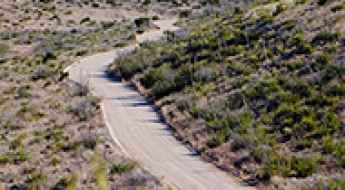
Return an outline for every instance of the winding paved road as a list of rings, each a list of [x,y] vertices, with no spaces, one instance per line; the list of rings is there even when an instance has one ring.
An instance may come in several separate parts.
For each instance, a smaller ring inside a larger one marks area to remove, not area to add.
[[[88,82],[94,93],[102,99],[101,105],[107,127],[108,127],[112,137],[121,148],[125,154],[139,162],[143,167],[172,187],[177,189],[190,190],[234,190],[251,189],[241,185],[229,176],[212,165],[201,160],[200,157],[196,156],[183,145],[175,139],[167,125],[161,122],[153,106],[148,103],[138,92],[116,78],[109,78],[105,73],[107,66],[122,53],[133,51],[137,45],[132,45],[125,48],[115,50],[86,57],[65,70],[69,73],[70,79],[82,83]],[[151,40],[156,40],[162,36],[164,30],[174,30],[173,21],[161,21],[157,23],[161,30],[151,31],[145,33],[136,39],[140,42]]]

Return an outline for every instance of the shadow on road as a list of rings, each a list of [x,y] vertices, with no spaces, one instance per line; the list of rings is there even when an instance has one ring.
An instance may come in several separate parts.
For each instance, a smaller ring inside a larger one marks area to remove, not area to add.
[[[138,108],[139,107],[145,108],[149,108],[149,111],[154,113],[157,118],[154,119],[146,120],[146,122],[157,123],[164,124],[166,127],[167,125],[166,130],[171,132],[172,133],[175,131],[166,121],[162,114],[161,113],[159,108],[153,104],[153,102],[146,99],[145,97],[138,94],[139,95],[134,95],[118,97],[107,97],[104,99],[111,100],[117,100],[121,101],[122,105],[124,105],[130,107]],[[105,72],[102,74],[98,74],[90,75],[94,78],[101,78],[116,83],[122,83],[122,79],[120,76]],[[130,84],[128,84],[123,87],[129,90],[137,91],[135,87]]]

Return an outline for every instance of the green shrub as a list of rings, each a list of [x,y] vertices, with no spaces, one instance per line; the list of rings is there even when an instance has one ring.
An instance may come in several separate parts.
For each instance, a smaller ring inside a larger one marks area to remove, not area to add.
[[[286,66],[289,70],[290,71],[295,71],[301,69],[304,65],[305,67],[305,63],[301,61],[297,61],[292,63],[287,63],[285,64]]]
[[[193,105],[194,104],[194,100],[192,96],[188,95],[182,95],[178,97],[177,98],[175,101],[176,107],[177,107],[179,111],[186,111],[190,110],[190,109]]]
[[[8,52],[9,48],[10,47],[6,44],[0,43],[0,57],[4,55]]]
[[[333,42],[339,40],[339,39],[341,35],[339,32],[322,32],[318,33],[315,37],[314,36],[313,43],[328,42]]]
[[[46,175],[40,172],[36,172],[36,171],[32,173],[31,173],[27,179],[26,181],[27,185],[28,183],[29,189],[44,189],[44,187],[47,183],[47,179],[48,179]]]
[[[341,65],[331,64],[327,64],[329,65],[325,65],[323,70],[321,74],[321,79],[320,83],[323,84],[325,84],[332,80],[340,77],[344,75],[345,73],[345,67]]]
[[[10,142],[10,149],[14,150],[18,148],[23,148],[24,145],[22,144],[25,142],[22,142],[26,139],[27,135],[24,133],[17,136],[17,137]]]
[[[160,98],[164,96],[168,95],[173,91],[176,89],[175,83],[171,81],[169,81],[163,80],[165,81],[160,81],[156,82],[152,88],[152,92],[153,94],[156,98]]]
[[[157,69],[153,69],[151,70],[146,74],[144,76],[141,80],[142,84],[147,88],[148,88],[152,87],[155,83],[156,82],[164,79],[164,76],[162,72],[160,71],[162,70]]]
[[[305,158],[292,157],[291,161],[291,168],[295,173],[294,175],[297,177],[305,177],[309,176],[315,172],[318,166],[318,160],[314,158],[303,157]]]
[[[306,149],[307,148],[311,148],[312,146],[312,140],[311,140],[307,138],[301,138],[303,139],[298,139],[300,140],[296,141],[295,145],[296,143],[295,147],[297,150],[297,151]]]
[[[279,3],[276,8],[275,13],[274,11],[273,15],[276,16],[288,9],[288,6],[287,5],[283,3]]]
[[[193,79],[198,82],[208,82],[213,81],[215,80],[217,76],[217,72],[215,68],[207,67],[202,67],[200,68],[194,72]]]
[[[313,116],[308,116],[304,115],[301,121],[301,123],[303,126],[305,130],[310,131],[316,128],[317,126],[318,128],[318,124],[317,120],[318,122],[317,118],[316,118]]]
[[[345,167],[345,147],[344,149],[345,144],[345,140],[337,141],[331,136],[325,136],[323,140],[323,148],[326,153],[331,154],[335,157],[338,165],[342,167]]]
[[[144,76],[141,80],[142,84],[147,88],[149,88],[153,86],[156,82],[166,80],[172,81],[174,78],[175,77],[172,70],[169,66],[170,65],[162,65],[161,67],[152,69],[147,73]]]
[[[271,153],[268,157],[268,159],[264,165],[263,171],[262,175],[270,176],[277,175],[281,175],[287,177],[301,177],[303,178],[311,175],[316,172],[317,168],[318,168],[319,158],[306,157],[286,156],[282,156],[275,153]]]
[[[30,90],[30,86],[22,86],[23,87],[19,87],[17,90],[17,97],[20,98],[30,98],[32,96]]]
[[[301,44],[296,48],[295,53],[300,54],[310,54],[314,52],[314,49],[309,43],[305,42]]]
[[[92,96],[88,96],[83,99],[75,103],[68,108],[70,109],[66,111],[73,113],[76,117],[77,116],[80,121],[85,121],[93,116],[96,112],[99,109],[98,104],[99,99]]]
[[[331,87],[327,89],[326,94],[330,96],[345,96],[345,85],[343,84],[338,84],[334,86],[331,86]]]
[[[324,115],[323,119],[323,123],[326,125],[326,129],[327,128],[329,133],[331,134],[340,130],[341,126],[341,122],[340,122],[336,113],[332,112],[326,112]]]
[[[85,148],[93,150],[96,148],[97,144],[97,139],[93,137],[88,137],[84,138],[81,142],[81,143]]]
[[[285,172],[286,168],[286,160],[285,160],[279,155],[275,152],[271,150],[265,150],[261,149],[261,151],[263,151],[266,153],[259,154],[256,152],[257,153],[256,156],[261,158],[263,163],[263,165],[261,169],[260,170],[260,176],[264,176],[267,178],[271,178],[272,176],[281,174],[282,172],[287,173],[290,171]]]
[[[120,174],[120,175],[124,173],[130,172],[131,171],[135,168],[136,164],[134,163],[127,163],[123,164],[113,164],[110,169],[110,173],[113,175],[116,174]]]
[[[310,85],[306,82],[296,77],[280,77],[279,80],[279,82],[284,90],[284,91],[281,92],[286,92],[285,90],[291,91],[290,92],[294,95],[296,95],[304,97],[309,97],[311,93]]]
[[[250,146],[250,142],[252,141],[249,141],[248,135],[246,136],[247,135],[242,136],[240,135],[232,134],[230,138],[231,144],[231,151],[235,152],[240,150],[243,149],[244,149]]]
[[[197,97],[204,97],[215,89],[215,86],[211,83],[206,84],[208,83],[204,84],[198,84],[196,85],[192,88],[191,88],[193,92],[193,95]]]
[[[278,81],[275,77],[268,75],[267,75],[256,81],[253,81],[253,86],[250,86],[246,89],[245,94],[248,98],[263,98],[276,93],[277,92],[281,90],[280,85],[279,87]]]
[[[31,79],[35,81],[38,80],[43,79],[47,79],[48,77],[53,75],[53,71],[47,66],[40,66],[38,67],[34,70],[32,74]]]
[[[38,110],[39,109],[31,105],[24,105],[17,111],[16,115],[21,118],[25,120],[26,121],[30,122],[37,121],[42,118],[45,114],[42,112]]]
[[[216,118],[213,120],[208,121],[207,124],[208,127],[215,129],[227,128],[232,129],[239,125],[238,121],[231,117],[227,117],[223,119]],[[216,114],[218,113],[213,113]]]
[[[22,149],[19,150],[15,153],[11,155],[14,158],[12,159],[14,163],[23,162],[27,161],[28,159],[29,161],[30,156],[29,158],[29,154]]]
[[[248,66],[249,65],[247,65],[240,63],[236,62],[232,62],[227,64],[226,63],[226,68],[227,72],[230,77],[233,76],[237,76],[243,74],[247,75],[248,73],[249,75],[251,71]]]
[[[214,136],[209,140],[208,139],[207,145],[211,148],[215,148],[221,145],[229,140],[230,134],[230,129],[227,127],[223,127],[222,129],[218,130]]]
[[[323,65],[325,65],[330,64],[331,60],[331,56],[329,54],[325,53],[322,54],[318,56],[316,61],[322,64]]]
[[[241,114],[238,118],[239,124],[240,122],[240,127],[236,128],[236,132],[240,133],[241,134],[246,134],[248,133],[248,129],[250,129],[253,125],[254,119],[253,115],[249,112],[245,112]]]
[[[282,23],[282,27],[283,26],[285,30],[289,31],[293,29],[294,28],[295,28],[297,21],[293,19],[290,19],[285,21]]]
[[[119,70],[121,74],[121,76],[125,78],[125,79],[129,79],[135,74],[142,71],[144,69],[144,65],[139,61],[134,61],[132,62],[126,62],[122,64],[119,65]]]
[[[227,99],[228,103],[228,106],[230,110],[234,110],[242,108],[244,105],[245,107],[245,103],[244,96],[240,93],[234,93],[230,95],[229,95]]]
[[[305,37],[303,32],[299,32],[295,34],[294,35],[292,38],[292,39],[291,43],[296,46],[298,46],[304,43],[305,43]]]
[[[241,54],[245,51],[245,47],[242,45],[234,45],[232,46],[231,46],[223,50],[222,54],[224,54],[226,56],[233,56]]]
[[[81,143],[78,141],[74,142],[64,142],[62,145],[61,150],[63,150],[65,152],[73,151],[74,152],[78,150],[81,146]]]
[[[337,164],[341,167],[345,167],[345,140],[341,140],[341,141],[336,143],[335,148],[332,153],[335,157],[337,161]]]
[[[0,166],[2,164],[6,164],[11,162],[11,158],[10,155],[6,154],[2,154],[1,156],[0,154]]]
[[[333,153],[337,148],[336,142],[335,144],[333,138],[334,137],[328,136],[327,136],[323,138],[323,148],[326,153]]]
[[[56,165],[57,167],[59,163],[60,165],[61,161],[58,157],[53,157],[51,161],[51,164],[56,167]]]

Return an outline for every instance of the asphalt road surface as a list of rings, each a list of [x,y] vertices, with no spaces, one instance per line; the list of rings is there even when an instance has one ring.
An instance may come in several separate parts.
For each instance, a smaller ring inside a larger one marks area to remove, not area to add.
[[[108,65],[121,54],[132,51],[138,46],[136,45],[131,45],[124,48],[115,50],[86,57],[66,69],[69,74],[70,79],[84,84],[88,84],[95,95],[101,97],[101,105],[104,119],[112,137],[126,155],[135,160],[143,167],[161,179],[165,183],[174,189],[191,190],[233,190],[252,189],[242,185],[228,175],[209,163],[202,161],[199,156],[195,155],[183,145],[175,139],[167,125],[161,121],[154,107],[145,100],[136,90],[124,83],[118,78],[110,78],[105,72]],[[163,30],[175,30],[178,28],[173,26],[174,20],[169,20],[156,23],[160,28],[143,34],[137,37],[139,43],[149,40],[156,40],[163,36]]]

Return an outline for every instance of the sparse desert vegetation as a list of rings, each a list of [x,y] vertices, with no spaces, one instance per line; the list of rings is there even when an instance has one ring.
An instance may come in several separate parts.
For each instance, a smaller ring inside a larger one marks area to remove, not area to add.
[[[271,2],[257,2],[248,6],[225,9],[221,4],[198,18],[182,19],[179,24],[185,28],[186,35],[179,36],[173,33],[160,42],[145,43],[132,54],[117,60],[109,67],[109,71],[131,81],[148,97],[153,99],[175,131],[176,135],[180,140],[189,144],[206,160],[212,162],[220,168],[239,177],[248,184],[267,189],[344,189],[344,183],[344,76],[344,38],[345,28],[344,1],[328,1],[311,0],[294,2],[281,1]]]
[[[101,15],[102,11],[109,12],[119,8],[118,14],[125,14],[125,10],[120,3],[113,1],[88,3],[84,1],[73,2],[65,1],[54,2],[50,1],[7,1],[1,2],[0,13],[0,117],[0,189],[88,189],[166,189],[163,184],[134,161],[129,160],[113,142],[102,120],[99,105],[99,99],[90,93],[87,84],[78,84],[68,80],[67,75],[62,71],[71,63],[83,56],[127,45],[135,40],[135,26],[130,19],[137,18],[129,14],[141,15],[135,8],[128,10],[129,18]]]
[[[122,188],[133,187],[147,187],[160,186],[158,181],[140,168],[140,166],[122,171],[127,175],[122,175],[113,172],[113,165],[121,164],[128,161],[108,136],[108,132],[103,123],[98,104],[98,99],[90,94],[84,87],[63,78],[61,70],[63,62],[60,58],[62,54],[54,54],[54,58],[43,62],[40,53],[29,57],[10,59],[1,64],[1,76],[6,76],[1,79],[1,123],[0,179],[7,189],[23,188],[28,189],[76,189],[83,188],[90,189],[121,186]],[[142,181],[134,185],[125,182],[129,179]],[[43,68],[46,70],[37,72]],[[49,74],[41,74],[46,72]]]
[[[306,189],[310,190],[333,189],[345,189],[345,66],[345,0],[283,0],[279,1],[201,0],[165,0],[126,1],[108,0],[58,0],[18,1],[0,1],[0,189],[130,189],[167,189],[160,180],[141,167],[136,161],[126,158],[111,138],[102,120],[99,103],[100,99],[91,95],[87,80],[81,84],[69,81],[64,69],[73,62],[84,56],[136,43],[136,35],[157,28],[151,21],[174,15],[179,17],[178,25],[183,29],[174,32],[167,32],[165,38],[160,41],[141,44],[134,52],[115,61],[109,68],[109,72],[130,81],[161,109],[162,114],[173,129],[176,137],[193,148],[202,158],[246,183],[259,189]]]

